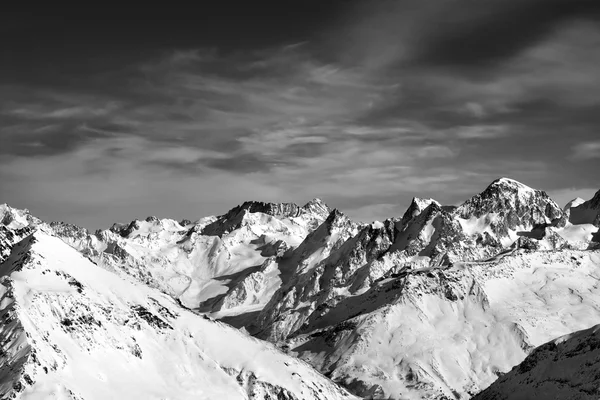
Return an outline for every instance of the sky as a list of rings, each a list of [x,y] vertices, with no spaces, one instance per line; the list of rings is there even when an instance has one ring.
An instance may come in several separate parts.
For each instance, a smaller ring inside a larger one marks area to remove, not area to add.
[[[505,176],[546,191],[561,205],[578,196],[588,200],[600,186],[600,3],[596,0],[420,0],[255,2],[219,0],[186,7],[109,5],[18,9],[13,4],[0,15],[0,202],[29,210],[41,219],[71,222],[93,230],[147,216],[194,219],[223,213],[246,200],[304,203],[317,196],[355,219],[367,222],[402,215],[413,196],[434,198],[445,204],[457,204],[483,190],[494,179]]]

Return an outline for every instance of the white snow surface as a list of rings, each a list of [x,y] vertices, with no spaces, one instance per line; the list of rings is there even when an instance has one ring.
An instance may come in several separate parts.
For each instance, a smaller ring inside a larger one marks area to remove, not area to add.
[[[282,353],[272,345],[252,338],[237,330],[206,318],[180,307],[167,295],[125,277],[121,277],[99,267],[57,238],[38,231],[13,248],[11,256],[0,266],[1,286],[0,314],[4,322],[0,330],[0,398],[6,398],[14,393],[18,399],[261,399],[285,397],[295,399],[348,399],[352,397],[306,364]]]

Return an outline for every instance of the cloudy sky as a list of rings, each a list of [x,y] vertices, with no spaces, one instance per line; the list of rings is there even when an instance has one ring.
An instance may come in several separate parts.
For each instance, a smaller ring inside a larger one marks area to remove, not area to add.
[[[561,204],[576,195],[589,199],[600,186],[600,3],[596,0],[301,1],[259,2],[219,0],[191,8],[85,6],[78,9],[3,10],[0,23],[0,202],[27,209],[43,219],[68,221],[93,229],[150,215],[191,219],[221,213],[246,200],[305,202],[316,196],[361,221],[401,215],[413,196],[433,197],[446,204],[455,204],[484,189],[493,180],[504,175],[547,191]]]

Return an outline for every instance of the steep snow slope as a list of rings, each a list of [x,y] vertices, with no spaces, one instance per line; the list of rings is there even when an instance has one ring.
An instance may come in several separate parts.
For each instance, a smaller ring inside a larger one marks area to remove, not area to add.
[[[473,398],[475,400],[527,400],[535,398],[553,400],[597,400],[600,396],[600,324],[590,328],[569,334],[548,342],[534,349],[525,360],[495,382],[488,388]]]
[[[36,232],[13,247],[11,254],[0,267],[1,285],[0,313],[3,323],[0,329],[0,398],[35,399],[237,399],[346,399],[352,397],[304,363],[281,353],[271,345],[249,337],[236,330],[193,313],[177,305],[171,298],[156,290],[116,275],[97,266],[60,240],[42,232]]]

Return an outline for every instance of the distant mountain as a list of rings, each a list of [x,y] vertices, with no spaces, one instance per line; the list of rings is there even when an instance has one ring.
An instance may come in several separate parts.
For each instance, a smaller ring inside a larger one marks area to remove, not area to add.
[[[291,203],[246,202],[219,216],[180,221],[150,217],[92,233],[67,223],[44,223],[23,210],[1,207],[0,216],[4,222],[4,251],[36,229],[63,240],[99,267],[164,293],[185,307],[217,319],[274,344],[289,354],[307,361],[330,378],[363,398],[466,399],[480,391],[524,359],[530,350],[556,336],[597,324],[600,320],[600,291],[591,276],[600,276],[600,232],[595,223],[599,194],[589,201],[573,201],[563,210],[544,192],[503,177],[459,206],[445,206],[434,200],[414,198],[404,215],[369,224],[358,223],[317,199],[302,206]]]

